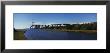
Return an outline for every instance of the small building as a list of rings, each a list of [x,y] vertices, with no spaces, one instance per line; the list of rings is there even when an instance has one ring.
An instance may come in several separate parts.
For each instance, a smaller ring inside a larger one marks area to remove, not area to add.
[[[29,28],[34,28],[39,29],[40,27],[40,25],[33,25]]]

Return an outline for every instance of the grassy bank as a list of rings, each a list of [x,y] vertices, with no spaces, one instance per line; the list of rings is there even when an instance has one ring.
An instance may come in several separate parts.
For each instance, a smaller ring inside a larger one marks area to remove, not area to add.
[[[63,30],[58,29],[54,31],[59,31],[70,32],[81,32],[92,33],[96,33],[98,31],[96,30],[65,30],[67,29]]]
[[[81,33],[92,34],[97,34],[97,30],[54,30],[56,31],[67,32],[74,32]]]
[[[14,33],[14,40],[24,40],[25,39],[24,32],[22,31],[17,31],[15,32]]]

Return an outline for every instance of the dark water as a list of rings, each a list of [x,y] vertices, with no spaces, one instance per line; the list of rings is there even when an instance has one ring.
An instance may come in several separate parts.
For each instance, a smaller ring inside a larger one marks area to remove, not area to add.
[[[27,29],[27,30],[24,34],[27,39],[30,40],[97,40],[97,34],[92,35],[90,34],[83,33],[73,32],[67,32],[53,31],[45,30],[41,29],[43,30],[39,29]]]

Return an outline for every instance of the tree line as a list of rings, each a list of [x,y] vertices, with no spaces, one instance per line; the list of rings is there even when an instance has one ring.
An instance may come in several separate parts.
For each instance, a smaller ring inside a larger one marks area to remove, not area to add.
[[[53,26],[49,27],[49,25],[42,28],[45,29],[61,29],[74,30],[97,30],[97,22],[90,22],[92,23],[79,24],[63,24],[66,26]]]

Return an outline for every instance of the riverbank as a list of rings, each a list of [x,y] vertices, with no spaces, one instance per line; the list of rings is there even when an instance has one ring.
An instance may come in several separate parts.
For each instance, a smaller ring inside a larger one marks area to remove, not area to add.
[[[17,31],[15,32],[14,33],[14,40],[25,40],[24,31]]]
[[[90,33],[97,33],[97,30],[58,30],[60,31],[71,32],[79,32]]]

